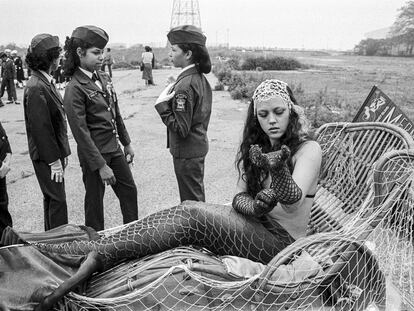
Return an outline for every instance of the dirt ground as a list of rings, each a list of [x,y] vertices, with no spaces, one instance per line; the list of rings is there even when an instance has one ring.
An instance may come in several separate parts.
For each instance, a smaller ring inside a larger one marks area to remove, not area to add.
[[[114,84],[118,94],[121,112],[130,135],[135,153],[135,165],[132,170],[138,190],[139,214],[140,218],[156,211],[177,205],[179,201],[178,188],[173,169],[172,158],[166,146],[166,129],[154,107],[155,100],[163,89],[168,75],[178,75],[179,70],[175,69],[154,70],[155,86],[145,87],[139,70],[114,71]],[[206,201],[214,203],[225,203],[231,201],[237,178],[234,161],[245,116],[246,104],[231,100],[228,93],[223,91],[213,91],[213,109],[208,133],[210,144],[210,150],[206,158],[205,175]],[[43,231],[43,218],[42,195],[29,157],[24,119],[23,105],[9,105],[0,108],[0,119],[8,135],[13,150],[12,170],[7,176],[9,199],[9,208],[13,218],[14,226],[17,230],[33,232]],[[70,132],[69,139],[72,152],[65,175],[66,190],[69,216],[69,223],[84,224],[83,200],[84,196],[84,187],[76,149],[76,143]],[[121,225],[122,221],[119,203],[111,188],[107,187],[105,195],[105,228]],[[215,84],[215,78],[212,74],[208,75],[212,88]],[[22,101],[23,90],[17,89],[18,100]]]

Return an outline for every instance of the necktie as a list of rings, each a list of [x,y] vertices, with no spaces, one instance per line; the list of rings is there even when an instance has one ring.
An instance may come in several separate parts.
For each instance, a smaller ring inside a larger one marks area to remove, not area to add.
[[[94,72],[92,76],[93,83],[94,82],[99,81],[97,74]]]

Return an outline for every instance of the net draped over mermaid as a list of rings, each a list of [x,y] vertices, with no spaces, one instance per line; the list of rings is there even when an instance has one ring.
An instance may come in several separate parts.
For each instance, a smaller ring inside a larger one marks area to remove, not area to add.
[[[154,254],[180,246],[192,245],[206,248],[218,255],[232,255],[246,258],[263,263],[267,263],[279,252],[294,241],[283,228],[273,233],[264,227],[258,218],[247,218],[241,215],[228,206],[208,204],[207,203],[187,201],[176,207],[160,211],[142,219],[130,224],[121,231],[95,241],[77,241],[55,245],[51,244],[37,244],[36,246],[39,250],[56,254],[85,255],[92,251],[98,252],[104,260],[104,269],[111,267],[121,260],[128,258],[139,258],[150,254]]]

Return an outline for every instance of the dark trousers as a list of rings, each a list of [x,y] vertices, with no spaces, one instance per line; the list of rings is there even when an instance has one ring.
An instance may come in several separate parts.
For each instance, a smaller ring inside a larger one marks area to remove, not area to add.
[[[181,202],[188,200],[200,201],[205,202],[205,193],[203,180],[204,176],[204,165],[205,157],[182,159],[184,158],[177,158],[173,157],[174,168],[179,188],[180,198]]]
[[[8,197],[6,183],[6,177],[2,178],[0,178],[0,239],[4,229],[8,226],[12,227],[12,219],[10,214],[8,210]]]
[[[37,179],[43,194],[44,222],[45,231],[49,230],[68,223],[68,216],[66,198],[65,187],[64,180],[62,183],[58,183],[51,179],[51,169],[49,165],[42,161],[32,161]]]
[[[15,88],[14,81],[13,79],[3,78],[2,82],[1,83],[0,94],[0,98],[3,97],[5,89],[7,89],[8,99],[9,101],[16,100],[17,100],[16,90]]]
[[[130,168],[120,148],[117,152],[110,154],[102,154],[107,164],[112,170],[116,179],[116,183],[111,186],[119,200],[124,224],[138,219],[138,213],[137,190]],[[99,174],[99,170],[91,171],[86,164],[82,164],[83,180],[86,192],[84,205],[85,213],[85,225],[91,227],[97,231],[104,230],[104,212],[103,199],[105,191],[105,186]]]

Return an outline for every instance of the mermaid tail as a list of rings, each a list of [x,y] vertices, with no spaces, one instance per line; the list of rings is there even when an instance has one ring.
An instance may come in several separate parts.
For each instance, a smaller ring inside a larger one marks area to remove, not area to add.
[[[139,258],[150,254],[154,254],[180,246],[192,245],[206,248],[218,255],[231,255],[243,257],[266,264],[279,252],[293,241],[292,239],[275,236],[266,229],[259,220],[254,218],[248,219],[227,206],[188,201],[178,206],[157,212],[130,224],[119,232],[95,241],[77,241],[59,244],[34,244],[41,251],[57,254],[86,255],[93,251],[101,257],[104,271],[120,261],[129,258]],[[285,237],[289,237],[287,231]]]

